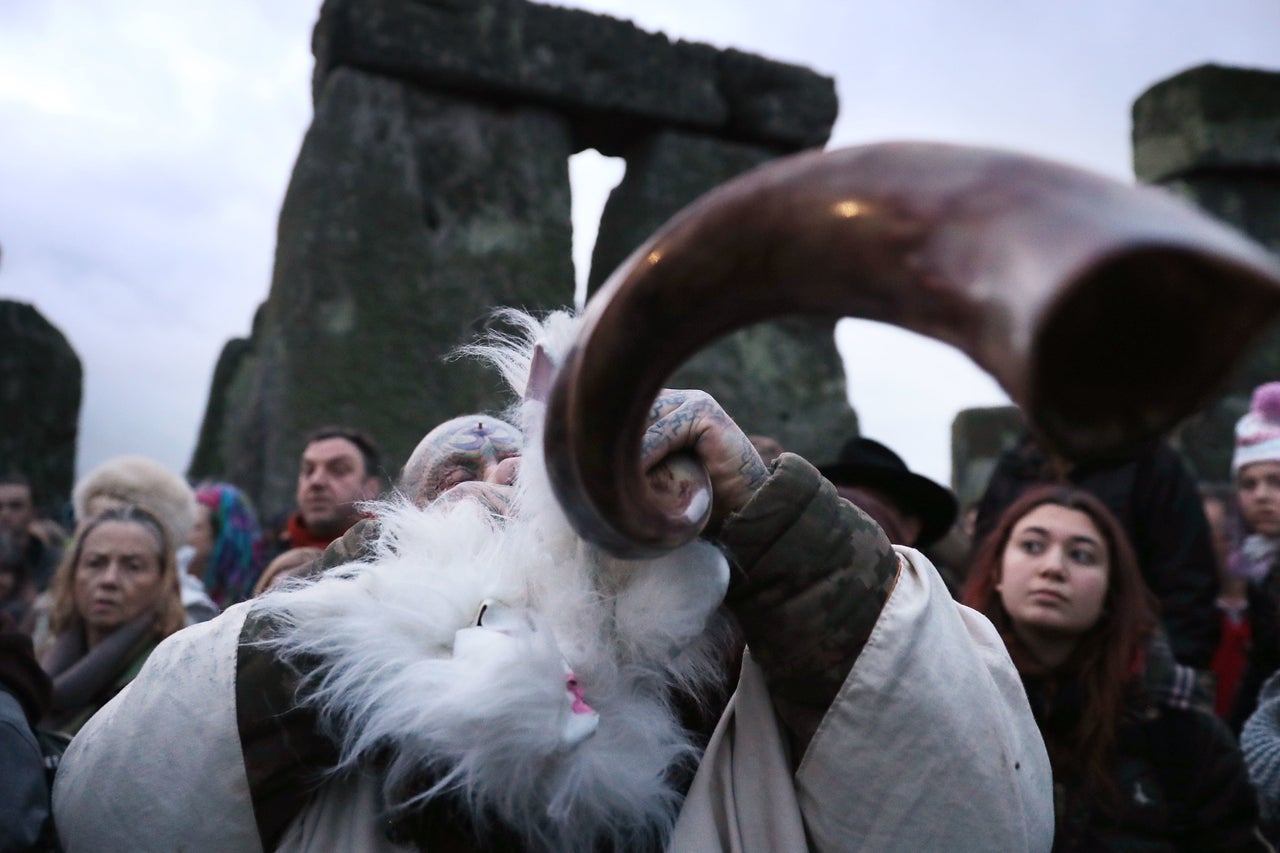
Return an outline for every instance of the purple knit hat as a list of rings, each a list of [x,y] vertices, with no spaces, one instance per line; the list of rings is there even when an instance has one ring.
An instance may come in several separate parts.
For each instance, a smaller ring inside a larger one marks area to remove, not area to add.
[[[1257,462],[1268,461],[1280,462],[1280,382],[1270,382],[1258,386],[1253,393],[1250,411],[1240,419],[1235,428],[1236,441],[1231,468],[1233,475],[1246,466]]]

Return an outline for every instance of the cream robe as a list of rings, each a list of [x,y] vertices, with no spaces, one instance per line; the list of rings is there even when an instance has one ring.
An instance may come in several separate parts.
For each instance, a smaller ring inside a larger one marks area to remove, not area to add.
[[[905,850],[1034,851],[1051,849],[1054,826],[1051,768],[1019,677],[998,634],[985,617],[954,602],[931,563],[916,550],[898,547],[903,569],[867,643],[809,745],[795,773],[759,667],[746,657],[737,689],[707,748],[669,846],[670,851],[731,851],[735,853],[785,853],[789,851]]]
[[[1049,850],[1053,834],[1052,783],[1047,756],[1018,678],[1001,641],[987,619],[953,602],[931,564],[916,551],[899,548],[904,568],[870,638],[794,773],[759,667],[746,657],[740,683],[701,763],[668,850],[767,853],[812,850]],[[249,606],[240,604],[215,620],[183,630],[159,646],[138,678],[87,724],[65,754],[54,791],[55,816],[67,853],[157,851],[260,851],[238,740],[234,704],[236,644]],[[374,815],[372,782],[336,779],[321,788],[286,832],[279,849],[291,853],[397,853],[406,849],[387,842]]]

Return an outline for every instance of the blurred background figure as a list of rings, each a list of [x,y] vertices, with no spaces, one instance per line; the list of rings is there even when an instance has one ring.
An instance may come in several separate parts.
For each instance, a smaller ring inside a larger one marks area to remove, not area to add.
[[[957,503],[950,490],[923,476],[910,471],[903,460],[893,451],[882,443],[863,437],[855,437],[844,444],[836,461],[819,467],[820,473],[830,481],[841,495],[870,496],[885,510],[890,513],[897,536],[888,533],[891,543],[919,548],[930,545],[946,534],[956,517]]]
[[[175,551],[169,534],[162,522],[148,511],[136,506],[110,507],[80,525],[74,545],[59,568],[51,588],[53,604],[51,623],[55,641],[40,663],[53,679],[52,707],[44,725],[73,735],[96,711],[129,683],[161,640],[185,626],[186,617],[180,596]]]
[[[7,533],[14,541],[20,553],[26,575],[39,593],[47,589],[62,555],[66,535],[55,523],[38,518],[35,497],[28,478],[17,474],[0,475],[0,533]]]
[[[1004,510],[977,552],[968,576],[963,601],[988,617],[1001,635],[1018,670],[1046,744],[1053,770],[1057,828],[1054,851],[1139,850],[1270,850],[1257,831],[1257,806],[1241,754],[1225,724],[1208,711],[1171,702],[1152,677],[1161,650],[1151,642],[1157,627],[1156,601],[1145,585],[1122,526],[1095,496],[1067,486],[1040,486],[1025,493]]]
[[[1280,673],[1274,673],[1265,682],[1258,696],[1256,709],[1248,718],[1242,727],[1240,742],[1250,776],[1258,798],[1263,833],[1273,846],[1280,845]]]
[[[957,514],[957,502],[950,490],[923,476],[910,471],[904,461],[892,450],[880,442],[865,437],[855,437],[845,442],[836,461],[818,467],[820,472],[836,487],[837,493],[867,513],[884,531],[891,543],[926,550],[950,533]],[[958,563],[935,562],[935,567],[954,596],[958,590]]]
[[[364,516],[357,507],[360,502],[377,498],[381,490],[381,453],[373,438],[358,430],[337,426],[327,426],[314,431],[306,437],[300,461],[296,491],[297,509],[287,520],[285,544],[287,548],[310,547],[323,548],[342,535]]]
[[[1243,535],[1242,541],[1230,557],[1232,573],[1246,579],[1251,641],[1249,653],[1230,713],[1230,721],[1237,730],[1254,710],[1261,685],[1280,665],[1280,573],[1275,570],[1280,550],[1280,382],[1265,383],[1254,390],[1250,410],[1236,425],[1232,469]]]
[[[0,851],[42,851],[58,849],[53,832],[49,785],[41,748],[34,731],[39,721],[47,711],[51,687],[49,679],[36,662],[29,637],[0,614]]]
[[[78,533],[81,527],[108,509],[135,506],[143,508],[160,522],[173,543],[181,543],[187,540],[198,515],[194,491],[182,478],[159,463],[145,456],[127,455],[109,459],[76,482],[72,497]]]
[[[24,558],[24,550],[8,531],[0,530],[0,617],[7,617],[15,627],[30,632],[30,627],[27,620],[32,606],[38,594],[36,586],[29,573],[28,563]]]
[[[1221,717],[1227,720],[1245,667],[1252,639],[1248,610],[1248,579],[1240,570],[1232,555],[1241,535],[1234,488],[1228,485],[1214,486],[1201,486],[1202,501],[1212,540],[1219,581],[1217,604],[1221,619],[1221,631],[1219,644],[1211,665],[1215,680],[1214,710]]]
[[[205,591],[219,608],[224,609],[253,596],[254,587],[263,568],[264,548],[261,531],[255,510],[246,495],[236,487],[226,483],[204,483],[196,488],[197,516],[187,543],[191,548],[191,557],[185,568],[187,573],[201,580]]]
[[[279,555],[267,565],[256,582],[253,592],[254,596],[261,594],[274,586],[290,578],[302,578],[309,577],[318,572],[318,562],[325,552],[322,548],[311,547],[302,547],[289,550]]]
[[[184,479],[152,459],[134,454],[109,459],[76,483],[73,492],[73,504],[78,528],[107,509],[135,506],[143,509],[160,521],[175,548],[187,543],[199,512],[194,492]],[[199,579],[185,572],[179,572],[180,594],[189,624],[205,621],[217,615],[218,607],[208,595]],[[41,651],[41,639],[37,636],[37,653]]]

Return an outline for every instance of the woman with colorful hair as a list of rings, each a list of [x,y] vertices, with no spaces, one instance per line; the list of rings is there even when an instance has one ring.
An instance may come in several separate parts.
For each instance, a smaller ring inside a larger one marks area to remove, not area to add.
[[[195,551],[187,567],[188,573],[202,580],[206,592],[221,609],[253,597],[254,586],[262,570],[264,553],[260,526],[254,509],[247,496],[236,487],[226,483],[206,483],[197,487],[198,516],[188,542]]]
[[[1188,707],[1149,687],[1168,679],[1149,677],[1148,670],[1163,664],[1152,640],[1158,623],[1153,596],[1146,587],[1121,525],[1099,500],[1087,493],[1063,485],[1033,488],[1008,507],[974,558],[962,601],[987,616],[1000,633],[1021,676],[1047,748],[1053,770],[1057,828],[1054,850],[1269,850],[1257,831],[1257,806],[1240,753],[1224,724],[1207,711]]]

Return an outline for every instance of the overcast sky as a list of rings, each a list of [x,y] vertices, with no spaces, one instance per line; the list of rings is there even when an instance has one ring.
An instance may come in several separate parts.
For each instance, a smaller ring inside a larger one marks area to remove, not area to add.
[[[216,358],[227,338],[247,335],[253,312],[269,291],[277,212],[310,117],[310,35],[320,0],[0,0],[0,297],[31,302],[67,336],[86,369],[78,464],[80,473],[121,452],[143,452],[183,472],[190,459]],[[1280,70],[1280,0],[1074,0],[1068,3],[978,0],[595,0],[561,3],[633,20],[646,29],[802,64],[836,77],[841,109],[830,146],[909,138],[996,145],[1049,156],[1130,181],[1129,107],[1149,85],[1203,61]],[[956,351],[898,330],[846,320],[837,334],[864,432],[897,448],[911,467],[945,483],[949,478],[949,428],[959,409],[1005,402],[1000,390]],[[587,157],[573,164],[578,258],[588,258],[594,218],[621,172],[618,165]]]

